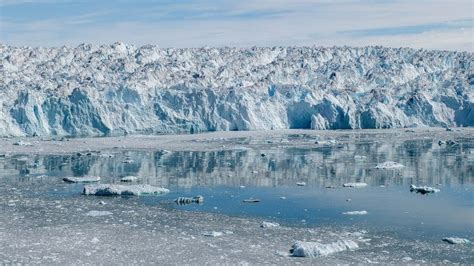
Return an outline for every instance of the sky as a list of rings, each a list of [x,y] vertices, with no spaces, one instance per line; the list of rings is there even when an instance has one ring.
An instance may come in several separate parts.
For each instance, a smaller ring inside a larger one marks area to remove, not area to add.
[[[81,43],[110,44],[118,41],[136,45],[153,44],[163,47],[235,46],[239,47],[258,46],[353,46],[380,45],[391,47],[407,47],[433,49],[467,51],[474,52],[474,0],[312,0],[199,0],[194,1],[184,0],[0,0],[0,43],[18,46],[46,46],[77,45]]]

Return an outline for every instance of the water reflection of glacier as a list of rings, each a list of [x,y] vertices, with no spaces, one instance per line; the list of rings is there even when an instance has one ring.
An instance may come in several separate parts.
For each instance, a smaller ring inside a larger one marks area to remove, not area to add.
[[[272,147],[261,150],[247,148],[205,152],[148,152],[130,151],[116,154],[111,158],[90,154],[63,156],[52,155],[32,157],[26,160],[20,156],[0,160],[1,168],[0,173],[7,175],[33,176],[38,174],[45,173],[61,176],[66,175],[80,176],[87,174],[102,176],[106,181],[118,181],[123,175],[136,175],[142,177],[142,182],[169,187],[220,186],[292,186],[299,181],[304,181],[311,186],[340,185],[345,182],[365,182],[371,185],[381,185],[436,184],[452,185],[474,183],[474,138],[459,139],[458,145],[439,146],[436,141],[429,139],[403,141],[389,140],[385,143],[363,139],[339,145],[302,148],[280,148]],[[374,170],[376,164],[388,160],[398,161],[407,167],[399,170]],[[131,164],[122,163],[127,158],[134,159]]]

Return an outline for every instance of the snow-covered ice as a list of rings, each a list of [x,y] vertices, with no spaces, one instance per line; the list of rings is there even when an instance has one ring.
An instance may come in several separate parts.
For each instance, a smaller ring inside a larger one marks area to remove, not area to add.
[[[0,115],[0,136],[39,136],[68,135],[77,136],[122,135],[133,133],[165,133],[237,130],[263,130],[297,128],[324,130],[334,129],[426,127],[474,126],[474,95],[472,73],[473,54],[468,52],[432,51],[403,48],[365,47],[358,48],[338,47],[329,48],[315,47],[283,47],[163,49],[149,45],[138,47],[121,43],[96,46],[84,43],[76,47],[37,48],[0,45]]]
[[[105,184],[97,184],[93,185],[88,185],[84,186],[83,192],[85,195],[108,196],[114,196],[118,195],[127,196],[159,195],[164,194],[169,192],[169,190],[165,188],[159,187],[155,187],[147,184],[133,185],[127,185]]]
[[[355,241],[351,240],[338,240],[338,241],[326,244],[323,244],[318,242],[314,242],[296,241],[292,246],[290,252],[292,256],[297,257],[313,257],[326,256],[335,253],[344,251],[357,249],[359,246]]]
[[[138,180],[139,178],[136,176],[125,176],[121,178],[120,181],[123,182],[134,182]]]

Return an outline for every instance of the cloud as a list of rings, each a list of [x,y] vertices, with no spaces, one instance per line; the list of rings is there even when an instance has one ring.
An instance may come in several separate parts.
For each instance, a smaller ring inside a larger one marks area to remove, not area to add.
[[[471,0],[454,0],[450,1],[432,0],[411,1],[407,0],[315,0],[262,0],[258,1],[248,0],[231,1],[227,0],[173,1],[120,0],[112,1],[70,0],[66,5],[64,1],[44,0],[20,0],[21,4],[15,5],[13,1],[5,0],[10,4],[0,16],[0,37],[6,44],[55,46],[65,44],[74,45],[85,42],[98,43],[111,43],[117,41],[122,41],[139,45],[151,43],[166,47],[231,46],[322,45],[375,45],[421,47],[437,49],[462,50],[473,51],[473,29],[472,4]],[[446,40],[433,36],[441,36],[452,39]],[[427,39],[431,43],[422,43]]]

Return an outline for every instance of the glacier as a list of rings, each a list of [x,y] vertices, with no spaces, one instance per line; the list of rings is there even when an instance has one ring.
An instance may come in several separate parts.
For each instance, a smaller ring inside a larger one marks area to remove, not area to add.
[[[0,44],[0,136],[103,136],[135,134],[178,133],[196,133],[206,131],[294,129],[351,129],[417,127],[474,127],[474,54],[469,52],[418,50],[407,48],[361,47],[321,47],[181,48],[160,48],[151,44],[139,47],[122,43],[109,45],[82,44],[76,47],[16,47]]]

